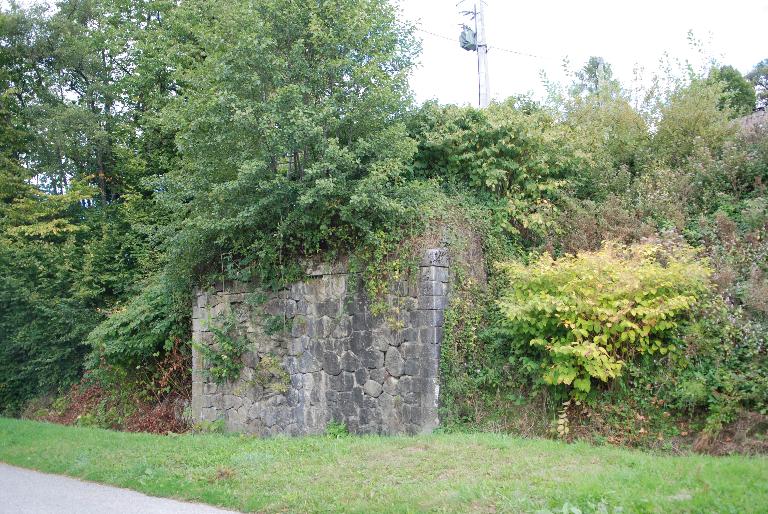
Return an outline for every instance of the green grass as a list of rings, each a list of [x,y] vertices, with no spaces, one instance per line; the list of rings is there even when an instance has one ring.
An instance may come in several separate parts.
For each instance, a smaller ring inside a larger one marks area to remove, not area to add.
[[[674,457],[616,448],[523,439],[494,434],[440,434],[416,437],[348,437],[337,439],[322,437],[260,439],[241,436],[211,435],[161,436],[72,427],[0,418],[0,462],[136,489],[152,495],[198,501],[246,511],[447,512],[579,512],[616,512],[765,512],[768,508],[768,458],[688,456]]]

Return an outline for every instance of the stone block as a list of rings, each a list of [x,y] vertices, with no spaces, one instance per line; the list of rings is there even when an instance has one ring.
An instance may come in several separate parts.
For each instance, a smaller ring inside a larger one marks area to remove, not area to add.
[[[350,391],[348,392],[343,392],[339,394],[339,404],[341,411],[345,417],[349,418],[357,416],[357,406],[353,399],[352,392]],[[347,419],[348,428],[350,428],[349,425],[350,419]]]
[[[309,347],[309,351],[317,360],[321,361],[323,360],[326,349],[323,343],[319,341],[310,339]]]
[[[249,368],[256,368],[261,360],[255,352],[250,350],[248,350],[243,353],[241,357],[241,361],[243,365]]]
[[[427,327],[419,330],[419,341],[423,344],[428,344],[437,345],[442,342],[443,331],[443,327]]]
[[[417,376],[421,374],[420,363],[417,359],[412,358],[406,359],[403,366],[403,370],[402,374],[410,376]]]
[[[296,315],[316,315],[316,310],[314,309],[314,305],[311,306],[303,296],[296,301]]]
[[[244,431],[246,427],[246,423],[247,411],[244,409],[233,409],[228,412],[228,420],[227,424],[229,429],[235,431]]]
[[[319,319],[321,328],[320,336],[324,338],[329,338],[335,326],[334,320],[326,315]]]
[[[381,393],[383,389],[381,384],[372,380],[368,380],[365,384],[364,389],[365,394],[374,398],[378,397]]]
[[[372,349],[367,349],[358,354],[361,361],[361,364],[369,369],[380,368],[384,365],[384,353],[378,350]]]
[[[215,319],[229,314],[231,311],[231,306],[227,301],[222,301],[215,305],[211,306],[210,311],[211,316]]]
[[[409,405],[407,404],[402,407],[403,413],[403,420],[407,423],[412,425],[419,426],[426,417],[424,409],[417,405]]]
[[[431,280],[427,281],[421,281],[419,284],[419,296],[443,296],[447,294],[448,286],[447,284],[439,281],[434,281]]]
[[[315,376],[320,374],[316,373],[305,373],[302,374],[304,385],[304,389],[305,393],[309,392],[309,397],[310,403],[312,400],[312,394],[316,391],[320,391],[321,387]]]
[[[403,372],[404,361],[398,349],[394,347],[390,347],[386,353],[385,363],[386,371],[391,375],[395,377],[402,376]]]
[[[439,354],[437,345],[433,345],[418,343],[410,343],[404,343],[401,347],[401,352],[405,361],[404,374],[414,376],[425,376],[436,375],[437,371]]]
[[[385,370],[380,368],[375,368],[377,369],[373,369],[369,370],[369,378],[382,384],[386,376],[386,374]]]
[[[447,308],[448,303],[447,296],[419,296],[418,301],[418,308],[424,310],[443,310]]]
[[[341,316],[337,321],[336,325],[331,334],[331,337],[339,339],[349,337],[351,332],[352,325],[351,320],[349,316]]]
[[[364,307],[359,307],[361,308],[350,309],[352,316],[352,331],[363,331],[367,330],[371,328],[370,321],[367,315],[366,315]]]
[[[319,371],[323,368],[323,364],[321,360],[317,359],[313,353],[309,351],[304,351],[299,357],[299,371],[303,373],[311,373]]]
[[[449,268],[432,266],[425,267],[421,267],[419,275],[420,280],[425,281],[437,281],[446,283],[449,282]]]
[[[431,266],[442,267],[447,268],[449,264],[449,258],[447,250],[443,248],[439,248],[435,249],[430,249],[426,251],[421,261],[421,266]]]
[[[338,355],[334,352],[330,351],[326,351],[324,355],[323,362],[323,369],[327,374],[332,375],[337,375],[341,372],[341,368],[340,361]]]
[[[421,325],[427,327],[442,327],[444,324],[445,314],[443,310],[424,310],[426,311],[421,311],[422,315],[422,321]],[[408,340],[413,340],[416,338],[412,338]]]
[[[397,337],[394,345],[398,346],[404,342],[409,341],[413,341],[417,336],[417,332],[411,327],[406,327],[398,332],[398,337]],[[439,312],[437,311],[423,311],[426,312]]]
[[[228,295],[228,303],[233,304],[239,304],[244,302],[246,297],[247,296],[243,293],[235,293]]]
[[[292,337],[288,342],[288,355],[297,356],[301,354],[305,351],[309,344],[309,337],[305,336],[301,336],[297,337]]]
[[[380,417],[376,411],[367,407],[361,409],[359,413],[360,425],[359,433],[366,434],[376,434],[380,433]]]
[[[308,336],[308,328],[309,322],[308,318],[302,315],[297,315],[293,320],[291,327],[291,336],[295,338],[298,337]]]
[[[409,376],[402,376],[399,380],[397,384],[397,393],[399,396],[403,396],[413,391],[413,377]]]
[[[300,282],[289,285],[291,286],[288,289],[288,298],[293,299],[291,300],[297,301],[304,296],[304,284]]]
[[[365,393],[364,388],[359,386],[352,387],[352,401],[358,409],[358,415],[360,409],[364,408],[364,403]]]
[[[371,334],[372,347],[380,351],[386,351],[390,345],[395,345],[395,341],[397,340],[396,333],[392,331],[389,327],[385,326],[378,329],[373,330]]]
[[[397,392],[397,387],[399,379],[391,376],[385,378],[383,385],[383,391],[390,395],[395,395]]]
[[[341,303],[339,299],[335,298],[331,298],[322,301],[317,304],[317,316],[326,316],[330,318],[335,318],[339,316],[341,312]]]
[[[342,391],[345,392],[351,391],[355,385],[355,378],[353,373],[346,372],[342,372],[341,376],[342,378]]]
[[[361,364],[360,360],[353,352],[349,351],[342,352],[341,361],[341,367],[344,371],[353,372],[360,368]]]
[[[338,403],[339,399],[339,391],[335,390],[329,390],[325,392],[325,397],[326,401],[330,404],[334,404]]]
[[[347,277],[345,273],[345,265],[342,263],[335,263],[332,267],[332,273],[326,275],[321,279],[325,283],[327,294],[331,297],[342,299],[344,297],[347,287]]]
[[[248,410],[246,416],[247,420],[259,419],[261,414],[262,406],[258,402],[254,402]]]
[[[302,374],[300,363],[300,360],[298,356],[287,356],[284,360],[284,367],[287,372],[291,375]],[[244,374],[243,379],[247,380],[251,380],[253,377],[253,370],[246,368],[245,371],[251,372],[247,374]]]
[[[353,372],[355,377],[355,383],[360,386],[362,386],[368,381],[370,377],[369,370],[361,367],[357,369]]]
[[[373,344],[373,339],[371,331],[354,331],[351,336],[350,343],[350,347],[351,351],[358,355],[360,355],[366,350],[371,348]]]

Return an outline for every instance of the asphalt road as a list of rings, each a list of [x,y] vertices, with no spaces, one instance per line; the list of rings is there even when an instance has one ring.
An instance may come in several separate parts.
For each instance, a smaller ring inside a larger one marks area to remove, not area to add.
[[[133,491],[79,480],[61,476],[41,473],[0,463],[0,513],[27,514],[73,514],[118,513],[134,514],[219,514],[231,512],[200,504],[188,503],[167,499],[152,497]]]

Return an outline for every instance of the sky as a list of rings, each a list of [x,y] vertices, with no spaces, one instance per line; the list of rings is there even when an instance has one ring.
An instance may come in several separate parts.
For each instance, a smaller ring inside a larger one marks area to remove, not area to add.
[[[545,94],[540,72],[555,80],[564,80],[563,60],[567,58],[572,69],[578,69],[592,55],[601,56],[611,65],[614,75],[627,87],[631,86],[636,68],[641,67],[646,81],[656,69],[663,55],[700,64],[704,59],[689,43],[689,31],[702,43],[707,58],[713,58],[722,64],[730,64],[746,74],[759,61],[768,57],[768,0],[647,0],[630,2],[625,0],[485,0],[487,42],[490,47],[488,57],[491,97],[495,99],[526,93],[541,98]],[[477,53],[462,50],[458,42],[461,22],[469,22],[459,11],[472,9],[476,0],[392,0],[400,5],[402,16],[418,25],[423,47],[420,64],[411,77],[411,85],[417,101],[436,99],[442,103],[477,104]],[[30,5],[34,0],[18,0],[21,5]]]
[[[510,0],[486,0],[486,26],[491,97],[497,99],[528,92],[539,98],[544,95],[541,70],[551,79],[564,80],[563,59],[568,58],[572,69],[578,69],[592,55],[603,57],[612,67],[614,75],[627,86],[632,83],[636,67],[642,67],[646,78],[659,68],[659,61],[666,52],[672,58],[691,61],[698,66],[709,57],[747,73],[759,61],[768,57],[768,0],[645,0],[641,2],[617,0],[544,0],[532,1]],[[435,98],[442,103],[477,104],[477,53],[462,50],[458,42],[461,22],[468,20],[458,12],[472,9],[475,0],[466,0],[457,8],[457,0],[400,0],[401,15],[419,25],[423,48],[420,67],[412,75],[411,84],[418,102]],[[689,31],[702,43],[706,58],[689,44]]]

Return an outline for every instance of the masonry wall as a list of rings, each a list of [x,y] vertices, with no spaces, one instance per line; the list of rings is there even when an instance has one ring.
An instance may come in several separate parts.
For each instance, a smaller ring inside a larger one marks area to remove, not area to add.
[[[237,336],[247,337],[249,345],[242,358],[243,367],[240,377],[232,383],[216,384],[206,371],[208,365],[199,349],[193,350],[193,417],[200,421],[224,420],[228,429],[265,435],[284,434],[295,435],[323,433],[330,421],[343,422],[352,433],[390,434],[411,434],[429,432],[438,425],[438,366],[449,283],[448,255],[444,249],[433,249],[426,252],[420,264],[418,277],[395,285],[387,298],[388,310],[382,315],[374,316],[359,276],[349,273],[344,264],[326,265],[308,271],[306,280],[266,297],[248,284],[228,283],[197,292],[193,309],[193,340],[202,345],[217,345],[216,336],[211,327],[221,326],[228,316],[235,316]]]

